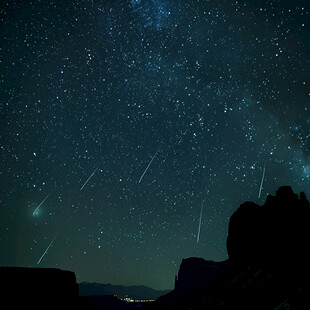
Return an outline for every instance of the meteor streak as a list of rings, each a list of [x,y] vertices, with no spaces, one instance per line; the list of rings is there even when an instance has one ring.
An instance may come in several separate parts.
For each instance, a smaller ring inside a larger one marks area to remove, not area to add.
[[[89,181],[94,175],[98,169],[100,165],[100,163],[88,178],[85,182],[80,189],[80,190],[84,190],[83,189]]]
[[[138,182],[139,183],[141,182],[145,174],[149,168],[157,154],[160,149],[161,145],[159,147],[151,159],[149,163],[141,176]]]
[[[56,236],[55,236],[49,245],[40,258],[37,263],[37,264],[41,264],[40,263],[43,258],[47,253],[49,249],[52,245],[54,242],[56,238]]]
[[[49,193],[37,207],[33,212],[33,216],[38,215],[38,213],[39,209],[50,195],[52,193]]]
[[[203,208],[205,200],[203,200],[201,208],[200,217],[198,230],[197,239],[197,243],[199,242],[200,232],[201,227],[202,217]]]
[[[258,198],[260,198],[262,189],[263,188],[263,184],[265,176],[266,162],[265,160],[264,169],[263,167],[263,172],[260,186],[258,196]]]

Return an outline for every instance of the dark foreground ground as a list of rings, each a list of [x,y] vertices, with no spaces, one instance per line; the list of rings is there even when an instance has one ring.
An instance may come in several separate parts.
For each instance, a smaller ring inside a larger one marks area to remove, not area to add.
[[[56,269],[32,268],[0,267],[0,296],[2,305],[9,309],[93,309],[116,310],[136,309],[151,310],[234,310],[299,310],[310,309],[310,253],[309,248],[310,240],[310,205],[304,193],[296,194],[287,186],[278,189],[275,196],[268,196],[264,205],[260,206],[252,202],[246,202],[237,209],[230,219],[227,241],[228,260],[223,262],[213,262],[198,258],[191,258],[183,260],[176,278],[174,290],[150,303],[128,303],[119,299],[115,296],[79,296],[79,289],[73,272]]]

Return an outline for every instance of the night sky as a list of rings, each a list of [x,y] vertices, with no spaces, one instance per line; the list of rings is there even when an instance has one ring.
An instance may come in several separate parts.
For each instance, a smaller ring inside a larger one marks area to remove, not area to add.
[[[0,265],[13,266],[54,267],[75,271],[78,282],[86,281],[127,285],[142,284],[161,289],[172,288],[182,258],[196,256],[217,261],[227,259],[226,241],[229,218],[242,202],[250,200],[260,204],[281,185],[291,185],[295,192],[304,191],[310,197],[310,37],[308,1],[200,1],[196,0],[48,1],[7,1],[0,4],[0,149]]]

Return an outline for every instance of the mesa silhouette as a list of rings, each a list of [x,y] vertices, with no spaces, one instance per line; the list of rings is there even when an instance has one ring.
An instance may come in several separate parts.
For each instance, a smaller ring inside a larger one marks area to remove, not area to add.
[[[303,192],[298,195],[294,193],[291,187],[283,186],[278,189],[275,196],[268,196],[262,207],[252,202],[246,202],[239,207],[231,217],[228,230],[227,244],[228,260],[221,262],[206,261],[200,258],[189,258],[183,260],[176,278],[174,290],[167,294],[158,298],[154,303],[139,305],[127,304],[112,296],[103,298],[98,296],[89,298],[79,297],[78,286],[73,272],[56,269],[0,267],[0,292],[3,305],[6,304],[13,308],[29,306],[40,309],[54,308],[87,309],[95,308],[110,309],[130,309],[135,308],[172,310],[176,309],[241,310],[261,310],[310,309],[310,298],[308,293],[310,288],[310,253],[308,249],[310,230],[309,222],[310,216],[310,204]]]
[[[61,270],[54,268],[36,268],[14,267],[0,267],[0,293],[2,305],[6,305],[9,308],[16,308],[28,306],[32,308],[48,309],[56,307],[77,306],[79,293],[74,272]]]

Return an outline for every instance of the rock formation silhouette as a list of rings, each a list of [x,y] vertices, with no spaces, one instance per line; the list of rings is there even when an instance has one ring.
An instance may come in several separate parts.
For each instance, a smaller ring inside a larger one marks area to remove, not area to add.
[[[275,196],[269,195],[264,205],[260,206],[252,202],[245,202],[232,215],[229,224],[227,241],[228,261],[220,262],[207,261],[200,258],[189,258],[182,261],[178,275],[175,280],[175,289],[166,295],[161,297],[154,303],[144,305],[143,309],[196,310],[200,309],[217,310],[263,310],[299,310],[310,309],[310,254],[309,250],[310,228],[310,204],[303,192],[298,195],[294,193],[291,187],[283,186],[278,189]],[[79,294],[74,272],[56,269],[0,267],[0,291],[2,302],[8,308],[57,309],[89,309],[98,307],[105,309],[107,305],[117,309],[133,309],[142,305],[127,304],[118,300],[114,297],[98,298],[78,298]]]
[[[290,276],[297,276],[296,272],[299,267],[304,270],[298,275],[298,279],[301,280],[310,258],[310,253],[308,248],[310,232],[310,206],[303,191],[299,196],[293,192],[292,188],[288,186],[283,186],[278,189],[275,196],[268,196],[264,205],[260,206],[252,202],[247,202],[241,205],[231,217],[228,230],[227,247],[230,262],[236,266],[254,266],[261,267],[274,272],[282,272],[284,268],[287,277],[290,270],[289,266],[296,265]]]
[[[264,205],[260,206],[252,202],[244,202],[233,214],[230,220],[227,240],[228,262],[213,262],[213,266],[224,266],[225,270],[208,282],[200,266],[204,264],[200,259],[191,259],[187,262],[191,267],[187,266],[188,274],[180,289],[179,279],[177,279],[175,289],[169,294],[158,299],[150,308],[157,309],[189,309],[228,310],[233,309],[244,310],[248,309],[259,310],[310,309],[310,299],[309,295],[310,285],[310,253],[308,249],[310,236],[310,204],[303,192],[298,195],[294,193],[291,187],[283,186],[278,189],[275,196],[269,195]],[[184,260],[180,266],[179,277],[183,266]],[[199,270],[199,276],[195,276],[195,270]],[[182,293],[180,298],[178,291]]]

